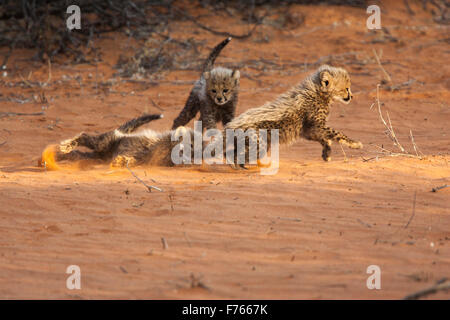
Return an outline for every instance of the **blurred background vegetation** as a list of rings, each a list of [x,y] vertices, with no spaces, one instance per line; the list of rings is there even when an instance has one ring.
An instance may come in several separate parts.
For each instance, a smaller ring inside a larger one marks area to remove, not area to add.
[[[133,59],[125,58],[119,59],[117,67],[121,76],[129,77],[138,72],[145,76],[162,70],[199,68],[198,66],[186,63],[186,57],[198,56],[198,46],[203,44],[193,37],[181,40],[172,38],[170,32],[170,25],[172,21],[190,20],[199,28],[220,36],[232,36],[239,39],[250,38],[258,25],[269,24],[275,28],[284,29],[296,28],[303,23],[305,17],[290,13],[291,4],[322,5],[341,5],[365,8],[369,5],[366,0],[326,0],[322,1],[308,0],[255,0],[251,1],[237,0],[224,1],[206,0],[179,1],[173,0],[95,0],[0,0],[0,47],[9,47],[9,51],[0,62],[0,67],[6,65],[9,57],[16,48],[29,48],[35,50],[34,59],[45,62],[58,56],[62,56],[74,63],[90,63],[99,59],[98,48],[95,40],[104,33],[116,31],[138,40],[151,42],[137,51]],[[225,26],[221,31],[198,21],[206,15],[195,15],[190,13],[196,11],[237,17],[244,23],[250,25],[246,34],[233,34],[228,32]],[[448,24],[450,2],[435,0],[409,0],[421,2],[424,9],[431,11],[436,22]],[[81,8],[81,30],[70,31],[66,27],[67,7],[74,4]],[[409,8],[408,1],[404,0],[405,6]]]

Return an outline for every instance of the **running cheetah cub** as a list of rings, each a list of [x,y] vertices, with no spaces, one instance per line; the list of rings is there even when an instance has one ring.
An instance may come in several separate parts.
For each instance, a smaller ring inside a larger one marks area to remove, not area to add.
[[[323,146],[322,156],[323,160],[330,161],[331,145],[334,140],[351,148],[358,149],[363,147],[362,143],[349,138],[344,134],[329,127],[326,124],[332,102],[336,100],[346,104],[350,103],[352,98],[350,77],[345,69],[322,65],[318,70],[303,81],[286,92],[273,101],[265,104],[261,107],[250,109],[227,124],[226,129],[256,129],[279,129],[279,143],[284,144],[291,144],[301,137],[319,142]],[[270,130],[267,135],[267,143],[270,143]]]

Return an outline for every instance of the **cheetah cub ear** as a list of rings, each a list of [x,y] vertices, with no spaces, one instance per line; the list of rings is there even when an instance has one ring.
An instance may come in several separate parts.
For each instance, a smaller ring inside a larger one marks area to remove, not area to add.
[[[206,81],[207,80],[209,79],[211,74],[209,73],[211,72],[207,71],[203,73],[203,77]]]
[[[178,138],[178,137],[183,136],[187,133],[187,128],[183,126],[179,126],[175,131],[174,135]]]
[[[232,77],[235,81],[236,86],[239,82],[240,77],[240,73],[239,70],[234,70],[232,73]]]
[[[323,71],[321,71],[319,75],[321,87],[322,91],[325,92],[329,91],[332,78],[332,76],[329,71],[325,70]]]

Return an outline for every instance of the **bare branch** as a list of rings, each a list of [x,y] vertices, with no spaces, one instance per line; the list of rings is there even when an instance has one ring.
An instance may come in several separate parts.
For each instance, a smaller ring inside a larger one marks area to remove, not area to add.
[[[163,190],[155,186],[149,185],[147,184],[136,175],[129,167],[127,161],[126,166],[126,167],[133,176],[141,183],[147,188],[150,193],[152,189],[159,190],[157,191],[163,192]]]
[[[382,71],[384,75],[384,80],[389,83],[392,83],[392,80],[390,76],[386,71],[382,65],[380,61],[380,59],[375,50],[374,48],[373,51],[373,52],[378,65]]]
[[[404,300],[416,300],[429,295],[434,294],[440,291],[446,291],[450,290],[450,281],[449,281],[445,278],[437,282],[436,284],[429,288],[416,292],[405,297]]]

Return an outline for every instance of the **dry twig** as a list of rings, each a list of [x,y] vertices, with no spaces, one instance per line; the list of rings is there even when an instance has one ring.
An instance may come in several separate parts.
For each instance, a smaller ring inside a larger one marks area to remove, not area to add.
[[[348,159],[344,150],[342,146],[343,145],[339,143],[340,146],[343,154],[344,156],[344,162],[348,162]]]
[[[402,152],[405,152],[405,150],[401,145],[398,140],[393,129],[388,112],[387,111],[387,116],[389,124],[390,125],[388,125],[383,117],[381,110],[381,106],[379,98],[379,90],[380,84],[378,84],[377,87],[377,102],[379,115],[382,122],[386,128],[386,132],[385,132],[388,136],[394,143]]]
[[[136,175],[129,167],[127,161],[126,166],[126,167],[133,176],[141,183],[147,188],[150,193],[152,189],[159,190],[157,191],[163,192],[163,190],[155,186],[149,185],[147,184]]]
[[[407,223],[404,227],[405,229],[408,228],[408,227],[415,215],[416,199],[417,191],[415,191],[414,196],[413,205],[412,214]]]
[[[380,83],[377,86],[377,93],[376,102],[371,105],[370,110],[376,103],[378,110],[379,116],[381,121],[386,128],[385,133],[390,139],[396,147],[400,149],[400,152],[394,152],[383,147],[384,146],[373,145],[377,148],[381,150],[382,155],[387,156],[385,155],[392,156],[403,156],[421,159],[423,154],[419,151],[412,134],[412,130],[410,130],[410,138],[414,149],[416,154],[415,155],[411,154],[401,145],[393,128],[391,120],[388,112],[386,112],[387,122],[385,119],[381,110],[381,105],[379,97],[379,91]],[[363,159],[364,161],[368,161],[373,159],[377,159],[378,157],[367,159]]]
[[[14,112],[0,112],[0,118],[10,116],[34,116],[45,115],[45,112],[28,113]]]
[[[444,278],[440,280],[434,285],[429,288],[422,290],[406,296],[403,300],[416,300],[429,295],[434,294],[440,291],[446,291],[450,290],[450,282],[448,279]]]
[[[373,51],[375,58],[377,62],[377,63],[382,71],[384,75],[384,81],[390,83],[392,83],[392,80],[390,76],[386,71],[382,65],[380,61],[380,59],[375,50],[374,48]]]
[[[259,18],[250,31],[249,31],[245,34],[238,35],[234,34],[224,31],[218,31],[200,23],[197,18],[193,17],[187,13],[176,8],[174,8],[175,11],[185,17],[189,20],[191,21],[200,28],[217,35],[236,38],[237,39],[245,39],[251,36],[255,30],[262,22],[264,18],[268,15],[270,11],[267,11],[263,17]]]
[[[173,197],[170,193],[168,196],[170,202],[171,208],[172,213],[174,210],[173,201]]]
[[[433,188],[432,187],[432,192],[436,192],[440,190],[445,188],[450,187],[450,186],[446,184],[446,185],[441,186]]]
[[[163,236],[161,239],[162,245],[164,250],[167,250],[169,247],[167,242],[165,238]]]
[[[413,147],[415,151],[417,157],[419,157],[419,152],[422,154],[420,155],[423,155],[422,152],[421,152],[419,151],[417,146],[414,139],[411,128],[410,131],[410,135],[411,141],[413,145]]]

